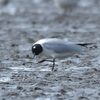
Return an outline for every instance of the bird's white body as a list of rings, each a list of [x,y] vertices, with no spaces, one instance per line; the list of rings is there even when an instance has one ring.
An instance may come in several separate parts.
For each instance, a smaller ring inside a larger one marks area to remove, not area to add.
[[[33,44],[33,45],[38,44],[40,44],[42,46],[43,50],[39,55],[40,56],[44,56],[48,58],[55,58],[53,59],[58,58],[67,58],[67,57],[72,55],[78,52],[83,51],[84,51],[85,47],[79,45],[73,44],[69,44],[65,41],[60,39],[52,38],[50,39],[44,39],[40,40]]]

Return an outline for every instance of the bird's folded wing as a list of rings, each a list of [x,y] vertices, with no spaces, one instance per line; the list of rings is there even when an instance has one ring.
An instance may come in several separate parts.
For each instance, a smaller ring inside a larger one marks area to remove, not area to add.
[[[56,53],[68,53],[75,52],[82,51],[86,48],[85,47],[74,44],[58,43],[53,43],[49,42],[51,43],[44,43],[43,46],[47,49],[52,51]]]

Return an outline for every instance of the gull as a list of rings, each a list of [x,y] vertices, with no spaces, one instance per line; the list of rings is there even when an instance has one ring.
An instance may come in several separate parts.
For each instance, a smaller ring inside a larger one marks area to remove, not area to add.
[[[76,44],[68,43],[65,41],[61,39],[55,38],[48,38],[46,39],[42,39],[36,42],[32,45],[32,53],[34,54],[34,58],[36,56],[42,56],[40,57],[44,56],[48,58],[52,58],[54,60],[51,60],[45,59],[38,62],[39,63],[43,63],[41,62],[48,61],[53,62],[52,71],[54,70],[55,62],[56,57],[57,59],[61,59],[66,58],[75,54],[76,53],[84,51],[86,49],[85,45],[86,47],[87,43],[80,44]],[[91,44],[93,43],[89,43],[87,44]]]

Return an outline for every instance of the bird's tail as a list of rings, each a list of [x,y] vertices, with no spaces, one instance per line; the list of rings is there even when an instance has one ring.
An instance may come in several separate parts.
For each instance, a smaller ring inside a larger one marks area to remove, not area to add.
[[[96,44],[98,43],[77,43],[77,45],[84,46],[85,47],[91,45]]]

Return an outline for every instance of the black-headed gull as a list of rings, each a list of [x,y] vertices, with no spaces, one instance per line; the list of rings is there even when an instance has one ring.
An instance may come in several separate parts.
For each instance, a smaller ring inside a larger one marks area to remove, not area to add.
[[[54,38],[50,38],[48,39],[42,39],[33,44],[32,48],[32,52],[34,55],[35,56],[44,56],[48,58],[52,58],[53,60],[54,61],[48,60],[47,59],[37,62],[39,63],[43,63],[41,62],[48,61],[53,62],[53,64],[52,71],[53,71],[55,64],[55,59],[58,58],[58,59],[62,58],[66,58],[74,54],[85,50],[86,47],[83,46],[86,44],[74,44],[68,43],[65,41],[61,39]]]

